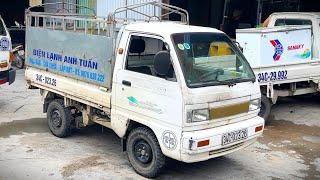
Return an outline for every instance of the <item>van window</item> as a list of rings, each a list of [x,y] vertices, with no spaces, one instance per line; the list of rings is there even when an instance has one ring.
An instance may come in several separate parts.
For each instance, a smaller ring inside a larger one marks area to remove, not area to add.
[[[128,50],[126,65],[126,69],[132,71],[148,75],[159,77],[156,73],[154,69],[154,56],[159,52],[164,50],[168,50],[162,40],[154,38],[139,36],[131,36],[129,47],[129,52]],[[171,66],[170,71],[167,77],[161,77],[164,78],[175,78],[173,67],[174,66]]]
[[[311,20],[297,19],[277,19],[275,23],[275,26],[293,25],[312,25],[312,24]]]
[[[6,31],[3,23],[0,19],[0,35],[2,36],[6,36]]]

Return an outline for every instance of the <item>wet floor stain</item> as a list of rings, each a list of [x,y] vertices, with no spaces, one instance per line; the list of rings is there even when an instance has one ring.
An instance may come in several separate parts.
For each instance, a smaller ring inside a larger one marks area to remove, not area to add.
[[[75,161],[67,165],[62,168],[62,172],[61,173],[64,178],[67,178],[73,175],[74,175],[75,172],[81,169],[83,169],[97,166],[105,164],[104,162],[99,162],[98,160],[102,158],[99,156],[91,156],[89,157],[83,158]]]
[[[308,141],[312,143],[320,144],[320,136],[303,136],[303,139],[306,141]]]
[[[41,118],[37,118],[35,119],[31,119],[20,121],[20,120],[9,122],[1,123],[0,126],[0,138],[6,138],[10,136],[11,135],[19,135],[25,133],[44,133],[49,132],[46,119]]]
[[[317,166],[313,163],[315,159],[320,158],[320,141],[319,143],[320,135],[320,127],[303,125],[298,125],[288,121],[280,120],[270,120],[267,125],[263,136],[259,140],[259,142],[268,145],[268,147],[274,150],[285,152],[291,154],[296,154],[301,155],[301,159],[304,159],[304,164],[309,166],[309,170],[306,172],[306,179],[320,179],[320,172],[316,170]]]

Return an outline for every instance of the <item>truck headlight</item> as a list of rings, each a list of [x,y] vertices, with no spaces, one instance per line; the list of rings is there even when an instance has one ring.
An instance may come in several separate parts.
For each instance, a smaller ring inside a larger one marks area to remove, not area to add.
[[[250,111],[258,110],[260,108],[261,104],[261,99],[254,99],[256,100],[252,100],[250,101],[249,110]]]
[[[205,121],[209,120],[209,109],[200,109],[196,110],[193,110],[187,113],[187,122],[189,123],[194,122],[198,122]]]

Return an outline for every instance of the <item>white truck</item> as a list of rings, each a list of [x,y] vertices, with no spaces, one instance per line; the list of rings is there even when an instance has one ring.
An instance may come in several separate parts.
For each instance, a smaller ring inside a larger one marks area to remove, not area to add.
[[[14,57],[11,51],[12,49],[11,38],[8,30],[1,16],[0,17],[0,85],[7,83],[12,84],[15,80],[16,73],[15,70],[12,69],[11,64],[14,58]]]
[[[320,84],[320,13],[286,12],[272,14],[269,18],[269,22],[268,27],[264,28],[240,29],[237,30],[237,41],[243,49],[243,53],[248,60],[255,73],[261,89],[262,97],[260,116],[267,120],[270,114],[272,105],[276,103],[279,97],[284,97],[300,95],[319,92]]]
[[[51,14],[40,12],[26,11],[26,70],[25,75],[29,88],[39,88],[44,101],[43,111],[47,113],[48,127],[56,137],[65,137],[71,134],[73,128],[80,128],[96,123],[113,130],[122,140],[123,150],[127,152],[128,159],[136,172],[146,177],[156,177],[163,168],[167,157],[188,163],[202,161],[237,151],[253,143],[263,133],[264,121],[258,114],[260,107],[260,89],[253,72],[242,53],[223,32],[210,28],[188,26],[188,13],[182,9],[162,3],[150,2],[117,9],[105,19],[87,16],[60,14]],[[147,18],[142,22],[131,22],[130,18],[118,19],[117,14],[128,11],[141,13]],[[139,12],[138,8],[161,8],[163,13],[159,16],[153,16]],[[163,22],[172,12],[182,17],[180,22]]]

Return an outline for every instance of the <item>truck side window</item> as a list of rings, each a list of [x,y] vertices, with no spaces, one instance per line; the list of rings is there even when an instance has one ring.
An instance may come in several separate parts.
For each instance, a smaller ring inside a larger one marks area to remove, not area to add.
[[[293,25],[312,25],[312,22],[310,20],[298,19],[277,19],[275,23],[275,26]]]
[[[155,38],[146,37],[138,36],[131,36],[131,40],[130,41],[126,64],[126,69],[132,71],[144,74],[162,78],[175,78],[175,74],[172,66],[170,69],[170,71],[167,77],[161,77],[157,75],[154,69],[154,56],[160,51],[167,50],[163,41]]]

